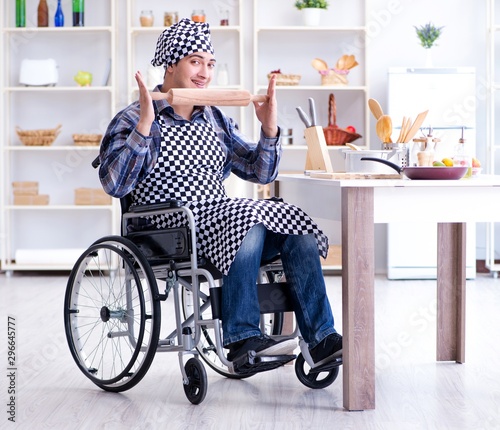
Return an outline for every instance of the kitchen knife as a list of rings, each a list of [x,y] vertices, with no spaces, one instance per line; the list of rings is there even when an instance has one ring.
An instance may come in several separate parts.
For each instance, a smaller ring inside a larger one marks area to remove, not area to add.
[[[317,124],[316,112],[314,99],[312,98],[308,98],[309,103],[310,115],[311,125],[314,126]]]
[[[172,105],[188,105],[211,106],[246,106],[253,102],[268,102],[268,95],[253,95],[249,92],[245,90],[229,90],[207,89],[174,88],[165,93],[161,92],[151,92],[152,100],[157,100],[166,99]]]
[[[296,109],[298,113],[300,118],[306,127],[307,128],[311,127],[311,123],[309,119],[301,107],[296,107]]]

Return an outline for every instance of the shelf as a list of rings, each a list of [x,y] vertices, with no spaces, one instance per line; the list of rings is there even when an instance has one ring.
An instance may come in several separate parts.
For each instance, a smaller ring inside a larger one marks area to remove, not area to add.
[[[105,210],[110,211],[114,209],[114,205],[75,205],[71,204],[65,205],[52,205],[6,205],[6,209],[12,211],[26,210],[31,211],[84,211]]]
[[[101,91],[112,92],[114,87],[110,86],[90,86],[86,87],[76,86],[45,86],[41,87],[35,86],[7,86],[9,87],[4,87],[4,91],[9,92],[48,92],[68,92],[66,91],[75,92],[96,92]]]
[[[369,89],[365,86],[337,86],[331,85],[295,85],[291,86],[283,85],[276,85],[276,91],[323,91],[327,90],[334,91],[358,91],[365,92]],[[267,85],[257,85],[257,91],[267,90]]]
[[[6,146],[5,149],[11,151],[31,151],[35,150],[46,151],[72,151],[77,150],[77,151],[81,150],[86,151],[97,151],[101,148],[98,146],[88,146],[66,145],[58,145],[40,146],[36,145],[32,146],[22,145],[14,145],[10,146]]]
[[[363,26],[349,27],[320,27],[298,26],[278,26],[276,27],[260,27],[256,29],[257,32],[266,31],[291,31],[295,32],[299,31],[316,32],[365,32],[367,28]]]
[[[85,27],[25,27],[21,28],[13,27],[6,27],[3,29],[4,33],[34,33],[34,32],[42,34],[45,33],[84,33],[107,32],[114,32],[113,27],[109,26],[89,26]]]
[[[167,28],[163,26],[142,27],[140,26],[134,26],[130,27],[129,31],[134,34],[141,33],[153,33],[157,35],[162,32]],[[210,32],[227,32],[240,31],[240,26],[210,26]]]

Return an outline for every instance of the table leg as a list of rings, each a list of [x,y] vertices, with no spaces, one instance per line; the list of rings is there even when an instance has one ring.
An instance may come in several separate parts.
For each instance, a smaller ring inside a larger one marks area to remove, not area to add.
[[[343,315],[343,406],[349,410],[375,409],[375,367],[374,344],[374,219],[373,211],[374,203],[374,189],[368,188],[342,188],[342,303]]]
[[[465,362],[465,308],[466,296],[465,292],[466,278],[466,223],[438,223],[437,295],[437,361],[455,361],[461,363]]]

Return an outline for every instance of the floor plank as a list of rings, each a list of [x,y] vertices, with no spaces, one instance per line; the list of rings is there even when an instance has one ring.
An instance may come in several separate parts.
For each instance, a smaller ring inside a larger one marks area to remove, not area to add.
[[[16,273],[10,277],[0,273],[0,361],[7,362],[7,315],[15,316],[17,325],[17,352],[18,357],[16,425],[4,426],[8,416],[3,406],[0,428],[33,429],[241,429],[311,429],[328,428],[353,429],[500,429],[500,347],[498,334],[500,330],[500,280],[481,273],[476,280],[467,281],[466,357],[464,364],[436,362],[436,281],[389,281],[380,276],[376,278],[375,305],[376,410],[360,412],[347,412],[342,407],[342,369],[335,383],[323,390],[310,390],[297,380],[292,365],[243,380],[226,379],[207,368],[209,386],[207,397],[201,405],[192,406],[185,397],[176,354],[158,354],[144,380],[127,392],[119,394],[103,392],[81,374],[74,363],[67,346],[64,331],[62,309],[66,280],[65,276],[31,276]],[[341,277],[327,276],[327,286],[338,329],[342,332]],[[2,406],[8,403],[7,367],[4,363],[0,387]]]

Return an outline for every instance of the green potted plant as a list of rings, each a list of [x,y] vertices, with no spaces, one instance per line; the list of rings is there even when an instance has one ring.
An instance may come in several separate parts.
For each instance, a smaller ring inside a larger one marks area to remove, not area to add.
[[[328,9],[328,2],[325,0],[297,0],[295,3],[296,8],[300,10],[308,8]]]
[[[430,22],[420,27],[414,26],[419,40],[421,45],[426,51],[426,67],[433,67],[432,55],[430,50],[432,47],[437,45],[436,42],[441,35],[443,27],[437,27]]]
[[[436,27],[430,22],[420,27],[415,26],[416,32],[421,44],[424,49],[428,49],[432,48],[437,40],[440,36],[442,32],[443,27]]]
[[[326,10],[329,6],[328,1],[324,0],[298,0],[295,2],[295,6],[298,10],[302,11],[305,26],[318,26],[320,22],[321,16],[322,11]]]

